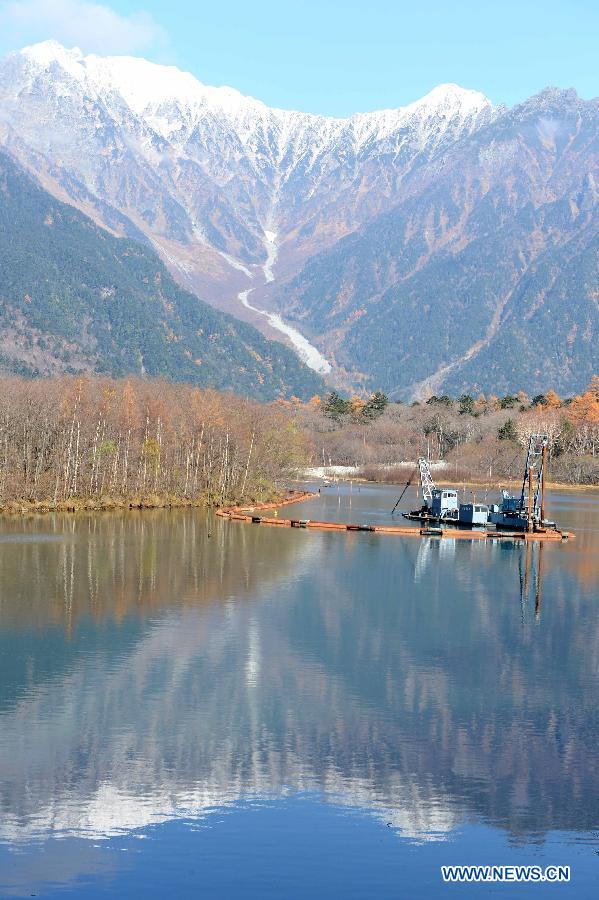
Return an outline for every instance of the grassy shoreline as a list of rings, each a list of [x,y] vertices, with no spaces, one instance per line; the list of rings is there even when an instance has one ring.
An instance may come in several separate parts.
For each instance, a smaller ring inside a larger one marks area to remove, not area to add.
[[[222,498],[212,500],[205,496],[191,498],[167,494],[154,493],[124,497],[74,497],[56,501],[46,499],[42,500],[24,499],[11,500],[0,504],[0,515],[15,516],[32,514],[94,512],[189,508],[215,509],[223,505]],[[259,498],[244,500],[227,498],[226,503],[232,506],[244,503],[248,506],[265,502],[274,502],[285,495],[280,492],[274,491]]]

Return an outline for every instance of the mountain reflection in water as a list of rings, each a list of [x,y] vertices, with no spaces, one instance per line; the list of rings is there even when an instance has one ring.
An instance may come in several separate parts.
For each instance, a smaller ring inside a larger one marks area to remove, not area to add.
[[[591,575],[599,544],[595,513],[573,498],[562,515],[579,535],[569,546],[398,539],[378,535],[310,533],[225,522],[196,510],[4,521],[0,545],[2,678],[0,684],[0,839],[13,845],[57,835],[108,836],[172,819],[207,816],[245,798],[276,798],[310,791],[337,805],[360,808],[415,841],[441,840],[462,823],[479,821],[504,830],[516,841],[540,840],[554,831],[589,831],[598,826],[599,769],[594,763],[599,732],[597,578]],[[381,498],[363,489],[364,504]]]

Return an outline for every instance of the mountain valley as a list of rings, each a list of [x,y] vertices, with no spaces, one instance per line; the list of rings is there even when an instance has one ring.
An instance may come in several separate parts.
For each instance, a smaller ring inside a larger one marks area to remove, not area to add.
[[[496,107],[480,92],[443,84],[409,106],[338,119],[270,108],[229,88],[206,87],[188,73],[135,58],[87,56],[51,41],[13,53],[0,62],[0,145],[40,186],[118,236],[144,242],[156,251],[179,283],[207,302],[290,344],[308,366],[340,387],[366,393],[380,387],[397,399],[424,398],[434,392],[544,390],[549,383],[562,392],[575,392],[587,383],[599,364],[599,100],[583,101],[574,92],[549,89],[514,108]]]

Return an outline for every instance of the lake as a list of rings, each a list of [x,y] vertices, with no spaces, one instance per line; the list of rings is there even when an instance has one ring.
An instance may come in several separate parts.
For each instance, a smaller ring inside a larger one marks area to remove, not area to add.
[[[473,542],[271,528],[220,519],[199,509],[0,519],[0,894],[11,897],[371,898],[488,897],[596,898],[599,864],[599,492],[552,492],[548,495],[548,515],[577,534],[572,542],[528,546],[513,542]],[[319,498],[286,510],[282,515],[361,522],[390,522],[398,488],[355,484],[325,489]],[[569,865],[572,877],[568,884],[442,884],[440,865]],[[405,494],[402,508],[416,506],[415,495]]]

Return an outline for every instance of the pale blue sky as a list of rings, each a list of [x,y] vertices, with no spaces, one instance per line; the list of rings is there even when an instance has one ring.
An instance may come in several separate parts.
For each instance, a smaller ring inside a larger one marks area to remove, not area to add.
[[[585,99],[599,95],[599,0],[475,2],[471,0],[412,2],[303,0],[295,5],[271,0],[215,2],[183,2],[179,0],[115,0],[105,4],[80,0],[0,0],[0,53],[49,36],[94,53],[127,52],[186,68],[207,84],[228,84],[271,105],[335,115],[402,105],[420,97],[438,83],[451,82],[483,91],[495,102],[515,103],[549,85],[576,88]]]

